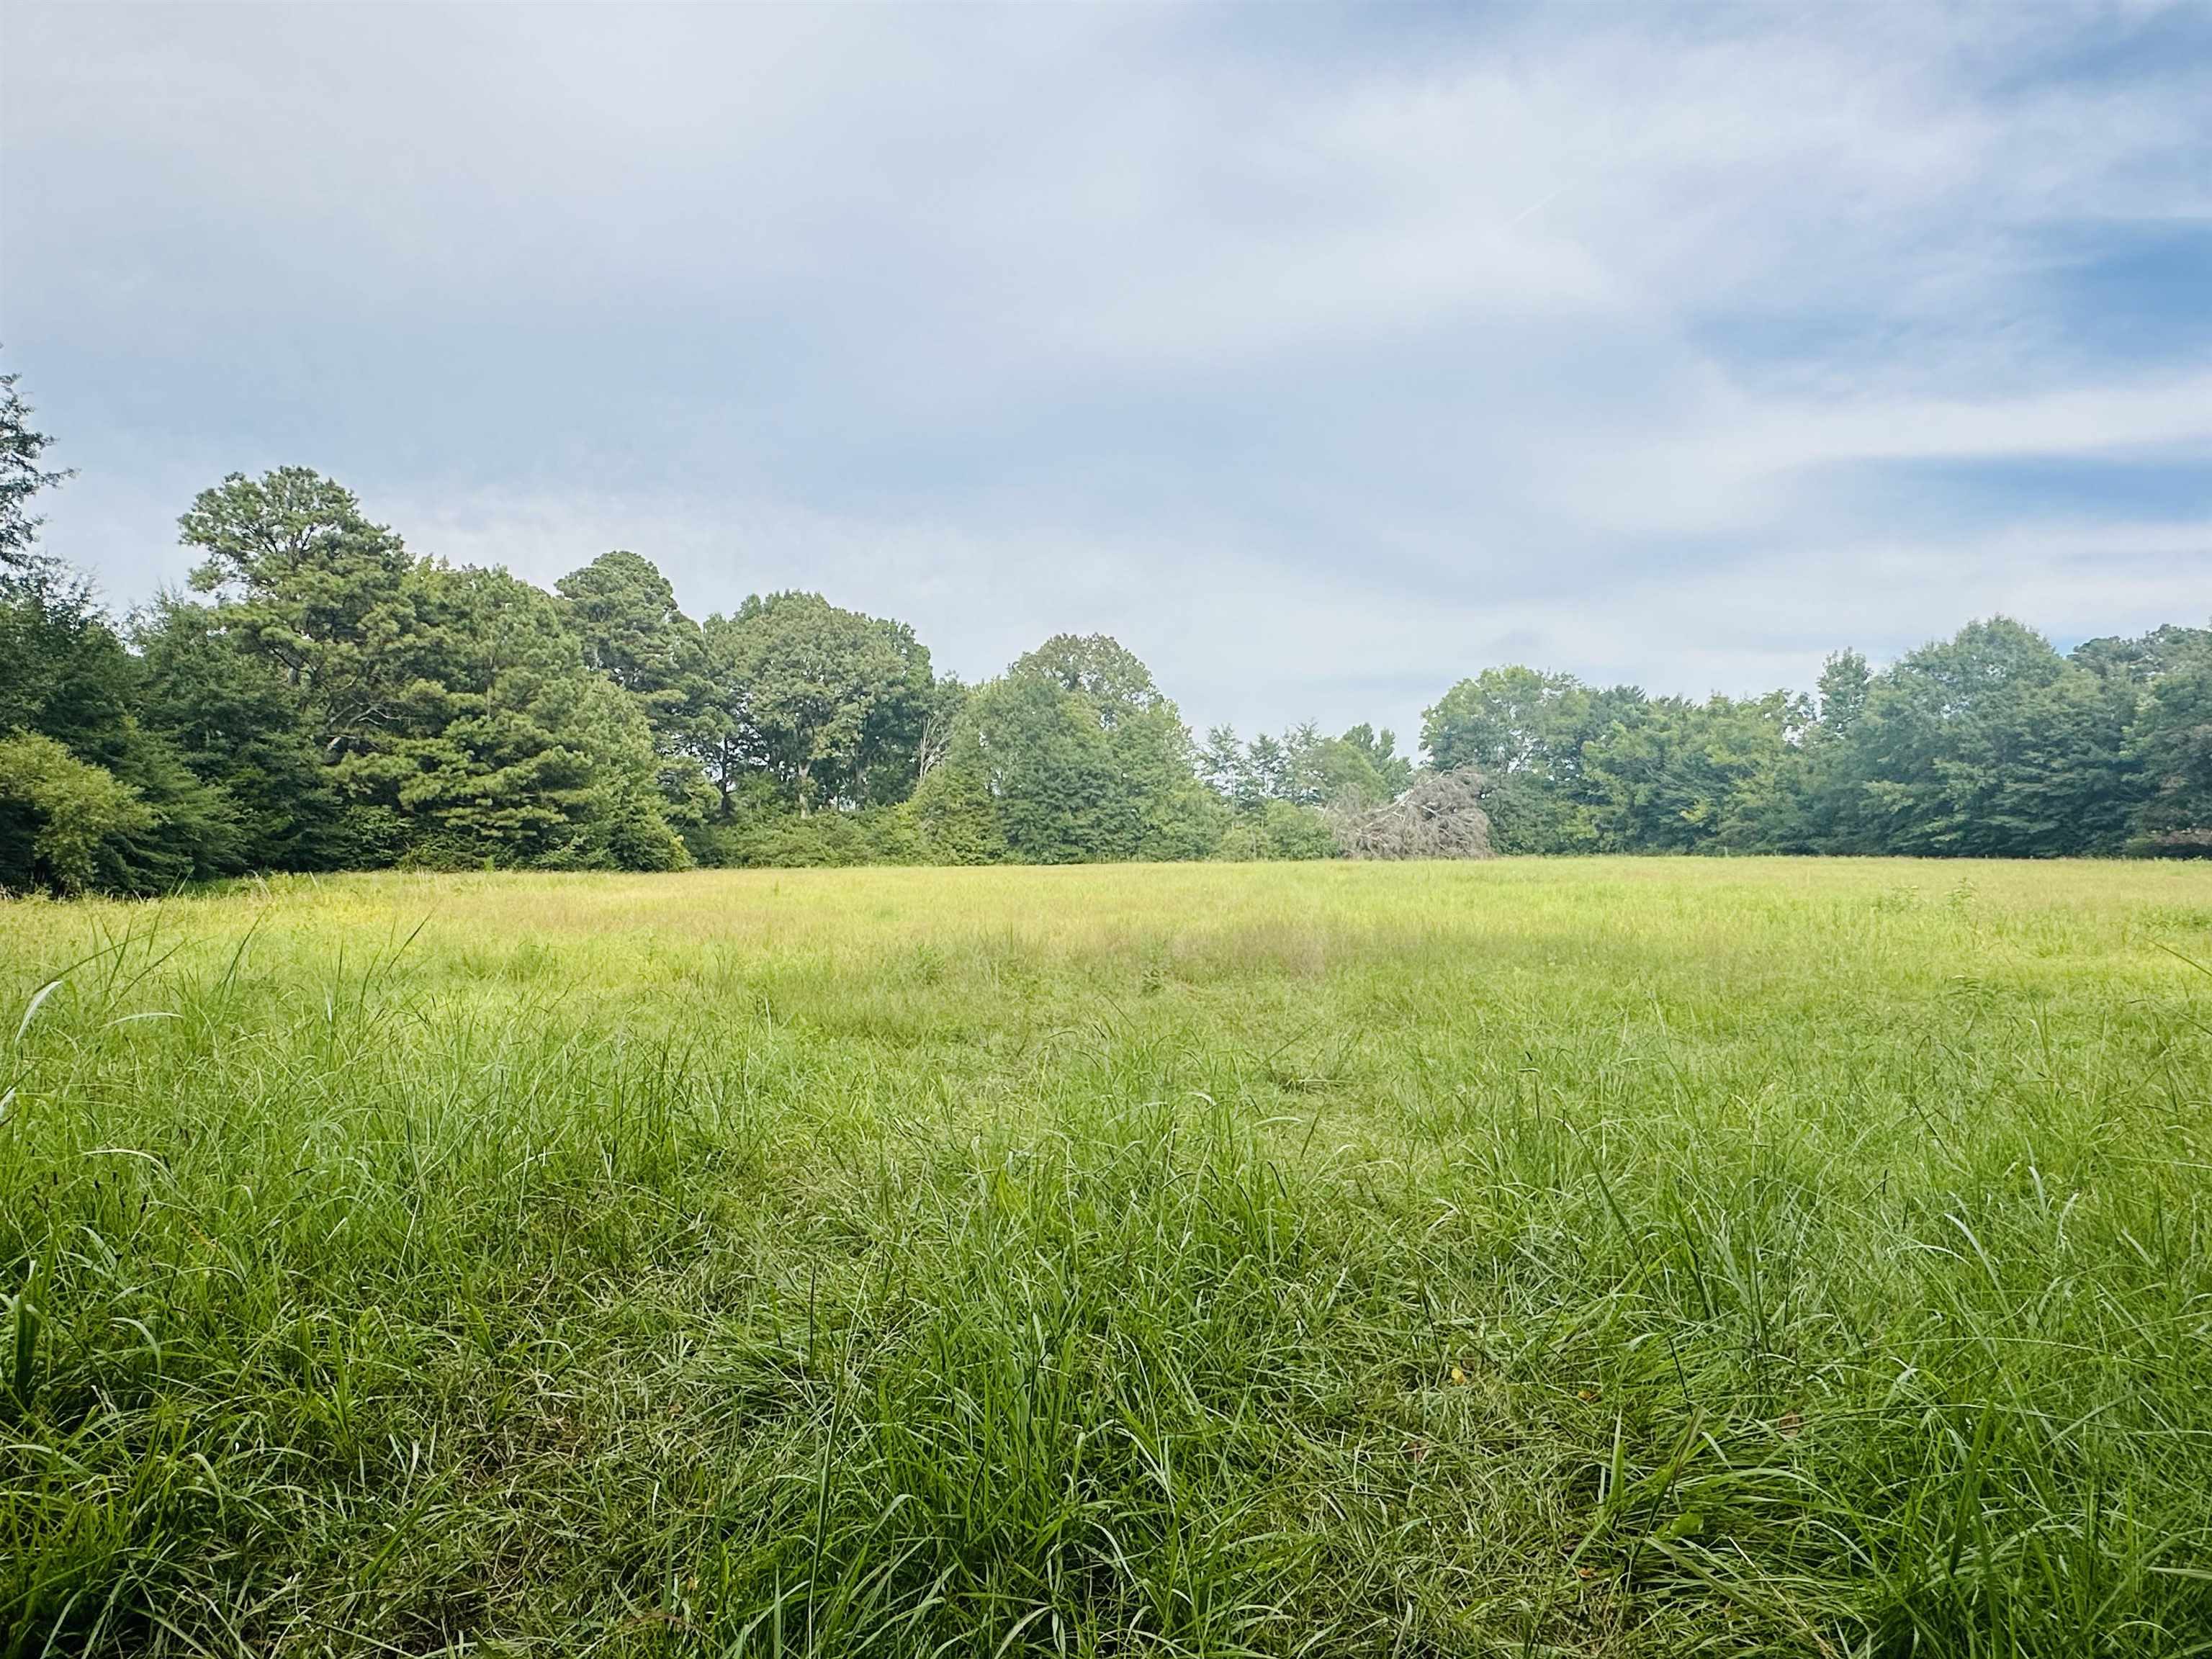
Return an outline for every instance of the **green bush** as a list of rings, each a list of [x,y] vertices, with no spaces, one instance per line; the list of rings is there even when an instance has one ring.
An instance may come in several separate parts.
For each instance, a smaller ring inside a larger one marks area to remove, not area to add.
[[[1256,811],[1238,813],[1227,823],[1212,856],[1227,861],[1298,860],[1322,859],[1336,856],[1338,850],[1326,817],[1318,809],[1279,799],[1268,799]]]
[[[19,732],[0,739],[0,885],[18,892],[45,888],[66,894],[134,886],[128,854],[128,838],[155,828],[157,817],[132,788],[101,767],[79,760],[59,743],[38,733]]]
[[[782,805],[753,802],[694,831],[691,850],[700,864],[722,867],[842,867],[873,864],[914,864],[940,861],[931,857],[912,810],[905,804],[852,810],[825,810],[803,814]]]

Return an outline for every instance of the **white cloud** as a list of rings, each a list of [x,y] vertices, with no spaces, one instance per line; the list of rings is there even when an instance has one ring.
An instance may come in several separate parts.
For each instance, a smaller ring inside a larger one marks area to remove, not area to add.
[[[2152,365],[2101,358],[2034,246],[2212,214],[2212,100],[2172,63],[2212,38],[2112,61],[2176,13],[1893,8],[1807,12],[1553,9],[1521,15],[1137,9],[46,9],[6,12],[0,275],[10,355],[82,476],[52,505],[52,540],[127,599],[185,568],[169,525],[193,489],[228,470],[302,460],[341,476],[422,547],[550,576],[617,543],[659,558],[697,610],[789,585],[909,619],[953,667],[980,674],[1060,627],[1122,635],[1200,719],[1408,718],[1450,679],[1509,654],[1684,691],[1806,679],[1827,643],[1895,648],[2000,606],[2063,636],[2130,628],[2203,609],[2203,514],[2115,497],[2019,529],[2019,514],[1854,517],[1851,485],[1887,467],[2157,454],[2212,468],[2212,364],[2201,334]]]

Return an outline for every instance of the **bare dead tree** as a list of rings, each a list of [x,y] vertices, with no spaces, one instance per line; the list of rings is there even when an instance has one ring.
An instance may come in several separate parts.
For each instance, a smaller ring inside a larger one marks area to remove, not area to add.
[[[916,781],[927,777],[945,757],[950,750],[953,722],[951,717],[933,708],[926,716],[916,749]]]
[[[1401,796],[1382,806],[1332,813],[1331,823],[1340,850],[1348,858],[1386,860],[1431,859],[1486,859],[1493,856],[1488,817],[1479,802],[1484,780],[1474,768],[1449,771],[1423,774]]]

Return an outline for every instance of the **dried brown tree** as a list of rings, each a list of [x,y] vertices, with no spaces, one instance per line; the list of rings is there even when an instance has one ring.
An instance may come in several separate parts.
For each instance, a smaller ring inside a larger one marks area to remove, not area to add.
[[[1340,850],[1348,858],[1386,860],[1431,859],[1486,859],[1496,855],[1491,844],[1489,819],[1480,803],[1483,776],[1472,767],[1423,775],[1398,799],[1378,807],[1333,813],[1332,826]]]

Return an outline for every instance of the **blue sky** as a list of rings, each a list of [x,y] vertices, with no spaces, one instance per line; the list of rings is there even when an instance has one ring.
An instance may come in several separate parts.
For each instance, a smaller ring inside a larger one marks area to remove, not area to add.
[[[229,471],[298,462],[340,477],[420,550],[550,579],[613,545],[658,559],[696,615],[789,586],[913,623],[945,668],[980,677],[1057,629],[1109,630],[1144,656],[1193,722],[1418,725],[1419,708],[1460,676],[1516,659],[1689,694],[1808,685],[1830,648],[1893,653],[2000,609],[2063,641],[2212,616],[2212,6],[1405,7],[97,6],[11,3],[0,17],[0,339],[78,477],[52,500],[46,539],[128,605],[187,568],[173,524],[194,491]]]

